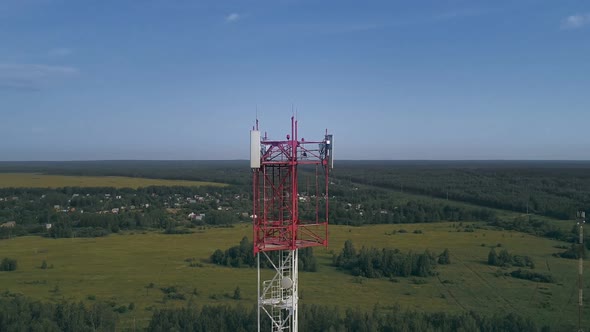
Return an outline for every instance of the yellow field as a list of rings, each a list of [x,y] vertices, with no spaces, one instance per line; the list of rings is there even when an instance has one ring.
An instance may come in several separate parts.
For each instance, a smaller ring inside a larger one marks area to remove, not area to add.
[[[67,187],[98,187],[135,188],[151,186],[227,186],[227,184],[211,182],[176,180],[155,179],[111,176],[75,176],[53,175],[48,175],[32,173],[0,173],[0,188],[15,187],[21,188],[24,187],[52,188]]]

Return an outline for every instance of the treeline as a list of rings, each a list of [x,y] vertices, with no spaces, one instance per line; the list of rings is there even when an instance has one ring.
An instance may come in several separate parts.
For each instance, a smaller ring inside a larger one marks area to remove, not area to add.
[[[108,304],[98,302],[91,305],[86,305],[82,303],[64,302],[56,304],[35,301],[19,295],[6,295],[0,296],[0,331],[37,331],[54,332],[115,331],[118,319],[118,316]]]
[[[534,270],[535,266],[534,262],[529,256],[519,255],[513,255],[509,253],[506,249],[502,249],[498,255],[493,247],[488,254],[488,265],[503,267],[509,267],[513,266],[522,267],[528,267]]]
[[[435,268],[437,264],[451,264],[450,254],[447,248],[438,257],[427,250],[421,254],[411,252],[403,253],[396,249],[385,249],[367,248],[363,246],[359,251],[356,250],[351,240],[347,240],[341,252],[337,255],[333,255],[333,264],[343,270],[349,271],[352,275],[369,278],[392,277],[407,277],[411,276],[424,277],[435,275]]]
[[[499,331],[554,331],[573,330],[573,326],[560,323],[554,327],[537,325],[533,320],[512,313],[487,316],[472,311],[455,314],[440,312],[429,313],[404,310],[397,307],[386,309],[375,306],[372,311],[353,309],[342,310],[337,307],[300,304],[299,309],[299,330],[311,332],[338,331],[362,332],[367,331],[470,331],[494,332]],[[0,298],[0,331],[38,331],[55,332],[114,331],[118,329],[118,315],[110,304],[99,302],[88,304],[69,302],[61,302],[56,304],[37,301],[18,295],[4,293]],[[257,307],[246,308],[242,306],[216,305],[205,305],[201,307],[190,302],[185,308],[167,308],[154,310],[146,331],[253,331],[257,329]],[[270,326],[269,320],[263,318],[262,327]]]
[[[342,331],[361,332],[384,331],[399,331],[416,332],[429,331],[490,332],[505,331],[509,332],[538,331],[551,331],[550,327],[546,326],[540,327],[532,320],[513,313],[485,316],[472,311],[464,313],[454,314],[442,312],[431,313],[402,310],[398,307],[391,310],[383,310],[377,306],[371,311],[365,311],[358,309],[348,309],[343,311],[338,308],[319,305],[304,305],[299,305],[299,330],[309,332]],[[256,307],[250,309],[239,306],[235,307],[224,305],[198,307],[193,305],[182,308],[159,309],[155,311],[147,329],[148,332],[165,331],[198,331],[241,332],[257,330]],[[270,321],[264,317],[260,325],[264,328],[270,328]]]
[[[251,174],[248,161],[171,161],[146,161],[122,160],[120,161],[59,161],[53,162],[49,161],[29,162],[0,162],[0,172],[21,172],[89,176],[122,176],[161,179],[206,181],[235,184],[248,184]]]
[[[555,255],[564,258],[577,259],[581,252],[584,256],[587,249],[590,249],[590,235],[586,234],[584,237],[584,244],[582,249],[576,244],[579,238],[579,227],[573,224],[570,233],[559,228],[555,225],[546,221],[539,220],[531,216],[520,216],[509,219],[497,220],[489,223],[490,226],[498,227],[500,229],[513,230],[567,242],[573,242],[571,248],[562,248],[567,250],[563,252]]]
[[[522,279],[534,281],[534,282],[553,283],[555,282],[555,279],[549,274],[535,272],[526,270],[518,269],[519,270],[512,271],[510,274],[512,277]]]
[[[227,249],[223,251],[220,249],[216,249],[210,257],[210,262],[214,264],[236,267],[256,267],[256,259],[253,253],[253,242],[250,242],[247,237],[243,237],[239,245]],[[316,272],[318,268],[317,260],[313,254],[313,248],[310,247],[306,248],[298,249],[298,264],[299,270],[309,272]],[[271,251],[266,253],[272,260],[277,262],[279,253],[278,251]],[[261,267],[272,268],[272,264],[266,259],[261,259],[260,261]]]
[[[498,162],[488,161],[484,162],[409,162],[405,163],[387,162],[342,162],[338,169],[337,177],[344,180],[411,193],[466,202],[478,205],[520,212],[530,212],[560,219],[573,219],[578,208],[590,209],[590,192],[586,189],[590,187],[590,164],[582,162]]]
[[[562,230],[556,226],[546,221],[539,220],[533,216],[520,216],[509,219],[507,218],[490,222],[490,225],[503,229],[512,230],[555,239],[566,241],[570,241],[574,235],[570,231],[569,233]]]
[[[331,202],[331,220],[338,224],[344,224],[358,226],[365,224],[385,224],[408,223],[419,223],[445,221],[494,221],[498,219],[498,215],[495,211],[484,208],[474,208],[462,207],[452,204],[444,204],[431,201],[422,200],[418,201],[410,201],[402,204],[396,203],[390,198],[381,204],[377,201],[368,200],[363,202],[361,209],[356,209],[348,206],[345,200],[339,198],[337,202]]]

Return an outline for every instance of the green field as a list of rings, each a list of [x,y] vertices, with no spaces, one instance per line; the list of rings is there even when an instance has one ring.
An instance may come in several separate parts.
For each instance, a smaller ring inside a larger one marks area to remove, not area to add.
[[[45,188],[76,187],[96,187],[135,188],[151,186],[226,186],[226,184],[213,182],[191,181],[141,178],[114,176],[78,176],[50,175],[31,173],[0,173],[0,188],[7,188],[11,187],[18,188],[32,188],[30,187]]]
[[[473,233],[457,232],[452,223],[365,226],[361,227],[331,226],[330,249],[316,248],[315,253],[320,265],[318,273],[300,272],[301,302],[364,308],[370,310],[377,303],[386,308],[397,304],[403,308],[430,311],[458,312],[472,310],[489,314],[515,312],[534,318],[538,324],[561,323],[577,323],[577,261],[555,258],[551,254],[560,251],[552,246],[565,243],[511,231],[497,231],[478,229]],[[123,327],[144,326],[150,318],[153,308],[185,305],[187,301],[164,301],[160,287],[178,286],[187,297],[200,304],[211,303],[240,303],[250,306],[256,303],[256,269],[236,269],[211,265],[205,261],[216,248],[224,249],[237,244],[244,235],[251,237],[251,226],[243,224],[233,228],[216,228],[185,235],[165,235],[157,233],[116,234],[101,238],[52,239],[29,236],[0,241],[0,257],[9,257],[18,259],[18,270],[13,272],[0,272],[0,291],[18,292],[41,300],[58,301],[62,299],[88,301],[88,295],[94,295],[97,300],[114,301],[119,306],[135,302],[135,310],[121,315],[120,323]],[[414,284],[411,278],[398,278],[398,283],[384,279],[358,279],[331,267],[331,251],[338,252],[346,239],[351,239],[357,248],[368,246],[396,248],[420,252],[428,248],[437,254],[447,247],[451,253],[452,265],[438,266],[439,277],[429,277],[426,284]],[[537,272],[551,273],[558,281],[554,284],[546,284],[493,275],[497,268],[485,264],[490,247],[500,244],[513,254],[526,255],[533,257]],[[223,297],[226,293],[231,294],[237,285],[241,288],[242,300],[238,301]],[[186,258],[195,258],[203,263],[203,267],[189,267]],[[39,268],[44,259],[51,268],[46,270]],[[409,233],[387,234],[403,228]],[[150,283],[154,283],[155,288],[145,289]],[[423,234],[411,233],[417,229],[422,230]],[[193,289],[197,290],[197,295],[192,295]]]

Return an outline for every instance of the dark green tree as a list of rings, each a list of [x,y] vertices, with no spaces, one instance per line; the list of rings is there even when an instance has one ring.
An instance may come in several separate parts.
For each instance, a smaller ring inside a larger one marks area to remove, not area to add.
[[[497,266],[498,264],[498,256],[494,249],[495,248],[492,248],[489,253],[488,256],[488,265]]]
[[[448,249],[446,249],[439,255],[438,260],[438,264],[444,265],[449,264],[451,264],[450,253]]]
[[[231,297],[235,300],[240,300],[241,298],[241,291],[239,286],[237,286],[234,290],[233,297]]]

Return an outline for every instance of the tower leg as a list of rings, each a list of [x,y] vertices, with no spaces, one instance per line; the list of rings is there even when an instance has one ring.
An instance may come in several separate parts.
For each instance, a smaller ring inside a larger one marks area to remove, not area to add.
[[[268,253],[264,252],[258,253],[257,257],[258,281],[258,330],[261,331],[261,322],[265,314],[270,320],[272,332],[296,332],[298,328],[298,250],[281,250]],[[261,280],[260,276],[261,270],[260,259],[272,266],[274,274],[271,280]]]
[[[256,258],[257,256],[257,332],[261,332],[261,295],[260,290],[261,292],[260,283],[260,253],[257,253]]]

